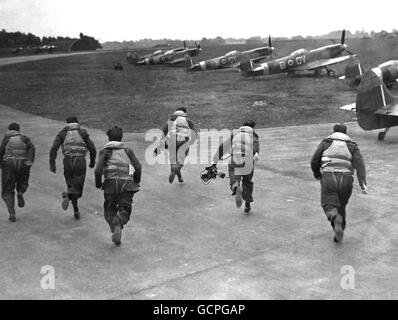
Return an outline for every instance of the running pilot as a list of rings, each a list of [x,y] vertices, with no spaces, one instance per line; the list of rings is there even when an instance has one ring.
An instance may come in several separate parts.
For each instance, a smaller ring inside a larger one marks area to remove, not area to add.
[[[129,222],[132,211],[133,196],[140,190],[141,170],[141,165],[133,151],[122,142],[123,134],[122,128],[115,126],[107,131],[107,135],[109,141],[99,153],[97,165],[95,169],[95,183],[97,188],[104,190],[104,215],[112,233],[112,241],[119,246],[121,241],[123,227]],[[102,176],[104,176],[104,180],[102,182]]]
[[[17,192],[18,207],[23,208],[25,205],[25,201],[23,195],[27,190],[29,184],[30,170],[35,158],[35,148],[30,139],[20,133],[20,125],[16,123],[9,124],[8,131],[4,137],[0,147],[0,167],[2,171],[2,198],[6,204],[9,214],[9,222],[16,222],[15,201],[15,189]]]
[[[77,117],[72,116],[67,118],[66,121],[67,125],[57,134],[50,151],[50,171],[56,174],[56,159],[59,148],[62,147],[62,152],[64,156],[63,160],[65,181],[67,186],[67,191],[62,193],[62,209],[67,211],[70,202],[72,202],[74,213],[74,217],[76,220],[80,219],[80,214],[78,206],[78,199],[82,197],[86,173],[86,156],[88,151],[90,154],[90,161],[89,168],[95,168],[96,153],[96,149],[94,144],[86,130],[80,127]]]

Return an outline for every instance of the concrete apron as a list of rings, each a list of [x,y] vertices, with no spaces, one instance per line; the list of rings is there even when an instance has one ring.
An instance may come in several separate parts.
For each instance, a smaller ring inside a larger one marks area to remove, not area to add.
[[[398,130],[392,129],[383,142],[377,141],[376,132],[365,132],[354,123],[348,124],[348,133],[359,145],[367,163],[369,195],[361,195],[356,178],[353,195],[348,207],[347,224],[344,242],[338,246],[332,241],[333,232],[320,206],[320,183],[313,179],[309,163],[313,152],[322,138],[330,134],[332,124],[260,129],[261,156],[255,170],[253,213],[248,216],[235,206],[229,190],[228,180],[217,179],[207,186],[200,182],[199,173],[206,165],[186,165],[183,170],[185,185],[168,184],[169,167],[165,165],[151,166],[145,163],[144,154],[150,143],[144,141],[144,134],[127,133],[124,140],[136,153],[143,165],[142,189],[134,199],[132,220],[124,230],[122,247],[115,247],[110,240],[110,232],[103,216],[103,194],[94,187],[93,169],[88,169],[85,189],[80,205],[82,220],[74,221],[72,207],[65,213],[61,208],[61,193],[65,190],[61,151],[57,160],[57,175],[52,174],[48,169],[48,155],[53,139],[64,123],[21,112],[4,106],[0,106],[0,131],[5,132],[9,123],[16,121],[21,124],[23,133],[32,138],[36,147],[37,157],[31,173],[30,186],[26,195],[26,207],[17,211],[17,224],[9,224],[5,204],[0,200],[0,299],[368,299],[373,298],[398,299],[398,250],[397,180]],[[42,266],[51,265],[55,272],[55,290],[45,290],[40,286],[43,281]],[[102,130],[88,129],[98,149],[106,143],[106,135]],[[355,273],[355,284],[343,276],[352,266]],[[220,168],[226,173],[225,165]]]

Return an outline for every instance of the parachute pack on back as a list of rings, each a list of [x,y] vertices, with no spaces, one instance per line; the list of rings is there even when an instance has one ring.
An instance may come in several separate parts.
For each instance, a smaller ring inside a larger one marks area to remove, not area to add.
[[[252,128],[248,127],[243,127],[239,129],[239,131],[233,136],[232,141],[232,155],[235,157],[252,157],[253,153],[253,132]]]
[[[114,179],[131,180],[134,173],[134,169],[132,165],[131,166],[131,161],[125,149],[121,147],[116,148],[112,148],[112,154],[110,158],[106,162],[104,169],[104,173],[105,179]],[[111,142],[106,145],[109,147],[115,144]]]
[[[352,163],[351,165],[352,156],[348,148],[347,143],[349,140],[347,136],[339,132],[335,132],[334,134],[329,137],[332,141],[331,145],[323,152],[322,159],[322,168],[323,172],[352,172]]]
[[[4,160],[10,159],[21,160],[27,159],[27,148],[26,144],[22,139],[21,135],[18,133],[16,133],[10,137],[5,149]]]
[[[73,125],[69,125],[66,136],[63,143],[62,147],[62,151],[65,157],[66,156],[71,157],[86,156],[87,152],[87,148],[86,144],[80,134],[79,130],[79,126],[75,124],[71,124]]]
[[[186,116],[182,115],[178,115],[174,121],[173,121],[171,129],[171,134],[175,134],[177,136],[177,140],[179,141],[183,141],[190,138],[190,129],[189,124],[186,118]]]

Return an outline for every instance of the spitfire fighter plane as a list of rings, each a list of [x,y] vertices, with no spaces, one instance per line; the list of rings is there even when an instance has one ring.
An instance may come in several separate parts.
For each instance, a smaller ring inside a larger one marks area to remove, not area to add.
[[[270,56],[275,49],[276,48],[272,48],[271,37],[269,37],[269,46],[257,48],[245,51],[239,51],[235,50],[228,53],[223,56],[218,57],[200,62],[193,65],[192,59],[190,59],[191,64],[188,71],[200,71],[220,69],[229,68],[236,68],[240,66],[241,59],[243,55],[247,56],[252,62],[257,62],[265,58]]]
[[[128,63],[135,65],[143,65],[146,64],[142,62],[148,61],[148,64],[151,64],[149,63],[153,57],[158,56],[166,52],[166,50],[162,49],[161,49],[147,55],[139,56],[137,54],[130,52],[127,53],[126,59]]]
[[[343,30],[340,44],[334,44],[311,50],[301,49],[297,50],[286,57],[279,58],[256,66],[250,58],[251,57],[243,56],[241,61],[240,68],[241,71],[244,76],[250,76],[265,75],[283,73],[295,73],[301,71],[314,71],[316,75],[321,75],[325,69],[330,77],[334,75],[333,70],[328,69],[328,66],[347,60],[352,56],[352,53],[347,50],[347,46],[345,43],[345,30]],[[350,55],[341,55],[346,52]]]
[[[172,65],[181,63],[186,62],[188,58],[198,55],[202,50],[199,43],[198,45],[195,41],[195,48],[188,48],[184,40],[184,47],[174,48],[166,51],[162,50],[155,51],[154,53],[140,57],[134,53],[129,52],[126,58],[128,63],[138,66],[143,65],[166,64]]]
[[[379,66],[372,69],[379,77],[381,81],[382,81],[388,86],[386,87],[391,87],[392,83],[398,82],[398,60],[390,60],[379,65]],[[345,70],[345,75],[339,78],[345,80],[346,84],[351,87],[358,87],[363,77],[364,71],[358,59],[355,58],[347,64]]]
[[[384,140],[387,132],[392,126],[398,126],[398,97],[393,96],[385,84],[380,76],[381,67],[377,67],[369,70],[364,73],[361,80],[356,98],[356,103],[340,107],[344,110],[355,111],[357,115],[357,120],[360,127],[365,130],[386,129],[378,134],[378,140]]]

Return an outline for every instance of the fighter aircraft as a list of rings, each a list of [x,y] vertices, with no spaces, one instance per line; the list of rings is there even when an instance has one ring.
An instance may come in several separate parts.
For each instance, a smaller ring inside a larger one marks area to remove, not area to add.
[[[165,64],[177,64],[185,62],[190,57],[198,55],[202,50],[199,43],[198,45],[195,41],[195,48],[188,48],[184,40],[184,47],[175,48],[165,51],[159,50],[149,55],[139,57],[139,56],[134,53],[129,52],[127,55],[127,61],[132,64],[138,66],[142,65]]]
[[[57,46],[51,45],[44,45],[37,48],[37,53],[49,53],[49,54],[53,52],[56,47]]]
[[[139,56],[137,54],[130,52],[127,53],[126,59],[128,63],[135,65],[142,65],[146,64],[145,62],[145,61],[149,62],[147,64],[150,64],[152,57],[158,56],[166,52],[166,50],[162,49],[161,49],[147,55]]]
[[[18,47],[10,49],[10,51],[12,54],[16,54],[15,55],[20,53],[23,52],[24,48],[22,47]]]
[[[295,51],[288,56],[269,61],[256,66],[248,56],[243,56],[241,61],[240,68],[241,71],[244,76],[251,76],[284,73],[295,73],[301,71],[314,71],[316,76],[322,75],[324,70],[326,70],[328,76],[334,76],[334,71],[329,69],[328,66],[344,61],[350,58],[353,54],[347,50],[347,46],[345,43],[345,30],[343,30],[340,44],[334,44],[322,47],[312,50],[300,49]],[[341,55],[346,52],[350,55]]]
[[[29,54],[36,54],[51,53],[58,47],[54,45],[43,45],[41,46],[31,46],[19,47],[11,49],[10,52],[14,54],[24,53]]]
[[[385,128],[386,129],[378,134],[378,139],[383,141],[390,127],[398,126],[398,97],[393,96],[383,81],[380,76],[381,68],[377,67],[369,70],[364,73],[361,80],[356,98],[356,103],[340,107],[344,110],[355,111],[357,115],[357,120],[360,127],[365,130],[372,130]]]
[[[394,82],[398,82],[398,60],[390,60],[379,65],[379,66],[372,69],[386,85],[389,89]],[[355,58],[346,65],[345,72],[344,76],[340,77],[340,79],[344,79],[347,85],[351,87],[358,87],[362,79],[364,71],[358,59]]]
[[[200,71],[220,69],[229,68],[236,68],[240,66],[241,59],[244,54],[249,57],[252,62],[257,62],[271,55],[276,48],[272,47],[271,37],[269,37],[269,46],[257,48],[245,51],[239,51],[235,50],[228,53],[223,56],[218,57],[200,62],[193,65],[192,59],[190,59],[190,65],[187,71]]]

